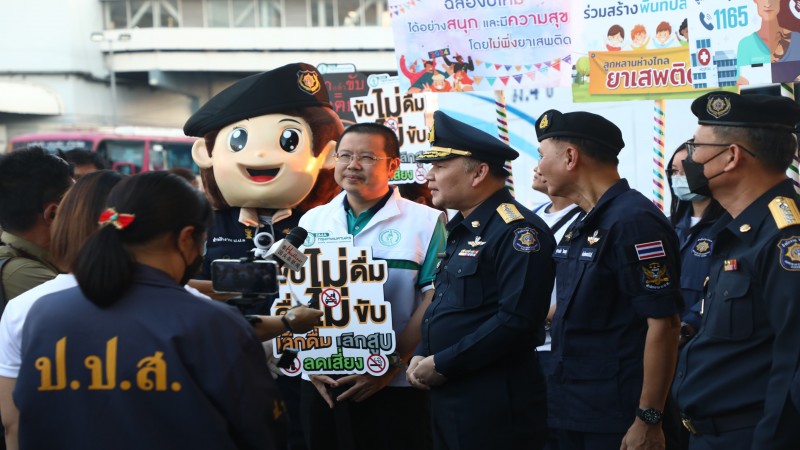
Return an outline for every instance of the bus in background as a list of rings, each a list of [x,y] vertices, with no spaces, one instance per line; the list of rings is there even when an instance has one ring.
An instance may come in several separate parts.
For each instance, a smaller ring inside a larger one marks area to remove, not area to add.
[[[166,170],[177,167],[190,168],[196,175],[200,171],[193,161],[191,152],[192,146],[196,139],[165,132],[159,135],[152,129],[136,129],[129,127],[117,129],[113,132],[91,131],[73,131],[47,132],[17,135],[9,140],[9,151],[23,149],[29,146],[38,146],[53,154],[60,150],[65,152],[76,149],[87,150],[98,153],[106,163],[108,168],[129,175],[147,171]]]

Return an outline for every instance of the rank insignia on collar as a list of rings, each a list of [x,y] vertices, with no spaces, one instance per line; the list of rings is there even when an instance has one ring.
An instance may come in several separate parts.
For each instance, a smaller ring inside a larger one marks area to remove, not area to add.
[[[566,243],[570,242],[571,239],[573,234],[572,231],[569,231],[565,233],[562,239]]]
[[[778,228],[781,229],[800,223],[800,213],[794,200],[795,199],[778,196],[773,199],[769,204],[769,208]]]
[[[724,271],[737,271],[738,269],[738,263],[736,259],[727,259],[725,260],[724,261]]]
[[[475,240],[473,241],[468,241],[468,244],[472,247],[476,247],[485,245],[487,243],[484,241],[482,241],[480,236],[476,236]]]
[[[497,211],[506,224],[519,220],[523,219],[524,217],[519,211],[514,204],[510,203],[503,203],[497,207]]]
[[[471,226],[474,228],[480,227],[480,222],[476,220],[471,222]]]
[[[245,238],[248,239],[253,239],[253,233],[251,228],[247,227],[246,229],[245,227]]]
[[[749,232],[752,228],[749,224],[744,224],[740,226],[739,231],[743,233]]]
[[[670,280],[665,266],[658,262],[651,262],[653,263],[646,264],[642,266],[644,277],[643,283],[646,288],[654,290],[658,290],[666,287],[670,285]]]
[[[595,230],[593,234],[592,235],[587,237],[587,241],[589,245],[593,245],[597,243],[600,239],[601,238],[598,234],[598,230]]]

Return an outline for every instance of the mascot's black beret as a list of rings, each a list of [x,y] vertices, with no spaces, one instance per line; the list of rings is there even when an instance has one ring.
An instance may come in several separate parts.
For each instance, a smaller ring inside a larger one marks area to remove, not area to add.
[[[187,136],[202,137],[208,132],[218,130],[230,124],[243,119],[300,108],[320,106],[330,107],[327,89],[321,75],[313,66],[303,63],[293,63],[265,72],[247,77],[233,84],[212,98],[187,120],[184,126],[184,132]]]

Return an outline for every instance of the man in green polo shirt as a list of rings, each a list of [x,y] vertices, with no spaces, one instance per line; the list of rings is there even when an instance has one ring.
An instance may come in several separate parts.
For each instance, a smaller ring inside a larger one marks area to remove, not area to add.
[[[433,282],[438,261],[437,255],[444,251],[446,236],[442,212],[403,198],[389,183],[400,164],[398,138],[390,128],[374,123],[363,123],[350,126],[339,139],[336,148],[334,178],[344,191],[329,203],[310,210],[300,220],[299,225],[312,233],[327,233],[332,236],[352,235],[355,247],[371,247],[373,258],[387,261],[388,275],[383,288],[385,301],[391,304],[392,327],[397,338],[396,353],[386,374],[379,376],[361,374],[336,377],[326,375],[302,376],[306,379],[301,388],[301,410],[309,450],[339,450],[346,449],[392,450],[403,449],[425,450],[431,448],[427,393],[413,389],[404,376],[405,366],[419,342],[422,317],[433,296]]]
[[[60,272],[49,256],[50,230],[60,200],[73,183],[71,166],[61,158],[47,153],[39,147],[12,152],[0,158],[0,226],[4,230],[0,236],[0,256],[2,289],[0,294],[3,298],[0,308],[4,308],[7,301],[30,289],[55,277]]]

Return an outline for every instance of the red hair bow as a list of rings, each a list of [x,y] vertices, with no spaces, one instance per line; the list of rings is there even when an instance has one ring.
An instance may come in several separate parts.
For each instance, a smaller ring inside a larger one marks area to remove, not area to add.
[[[116,212],[113,208],[109,208],[102,212],[98,222],[101,227],[111,224],[116,228],[120,230],[124,229],[132,223],[135,217],[135,214],[124,214]]]

